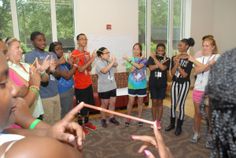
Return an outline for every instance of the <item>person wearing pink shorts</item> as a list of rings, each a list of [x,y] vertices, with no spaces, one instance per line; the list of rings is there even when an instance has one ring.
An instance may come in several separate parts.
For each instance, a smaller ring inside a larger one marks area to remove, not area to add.
[[[215,63],[219,56],[219,54],[217,54],[217,48],[216,43],[213,37],[214,36],[205,37],[202,43],[202,56],[195,59],[194,57],[190,56],[188,59],[194,63],[194,68],[196,76],[197,74],[196,80],[194,85],[193,96],[193,100],[195,111],[194,119],[193,132],[194,132],[193,136],[191,140],[192,143],[197,143],[200,137],[200,130],[201,120],[202,118],[200,113],[200,109],[199,107],[203,97],[205,90],[205,88],[208,82],[208,78],[209,72],[211,68]]]
[[[194,88],[192,96],[194,104],[195,103],[200,104],[202,100],[203,94],[204,96],[204,91],[196,90]]]

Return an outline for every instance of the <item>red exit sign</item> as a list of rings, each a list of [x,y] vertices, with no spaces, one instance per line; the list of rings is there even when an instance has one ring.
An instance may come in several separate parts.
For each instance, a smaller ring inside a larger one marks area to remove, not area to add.
[[[112,25],[111,24],[107,24],[106,26],[106,30],[112,30]]]

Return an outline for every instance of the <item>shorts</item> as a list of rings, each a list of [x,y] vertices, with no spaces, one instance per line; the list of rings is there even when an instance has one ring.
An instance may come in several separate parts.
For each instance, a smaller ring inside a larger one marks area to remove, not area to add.
[[[204,91],[194,90],[193,91],[192,97],[194,102],[198,104],[200,104],[202,100],[204,93]]]
[[[163,100],[165,98],[166,94],[166,87],[154,88],[151,87],[150,90],[151,95],[151,99],[158,99]]]
[[[116,89],[111,90],[106,92],[100,92],[98,93],[101,100],[102,99],[110,99],[112,97],[116,97]]]
[[[95,105],[95,103],[93,93],[93,89],[91,84],[90,86],[84,89],[77,89],[75,88],[76,104],[81,103],[79,102],[83,102],[87,104],[94,105]],[[80,110],[80,114],[83,116],[88,116],[89,114],[90,109],[86,107],[84,107]]]
[[[128,95],[133,97],[137,97],[135,96],[140,97],[144,97],[148,94],[146,92],[146,88],[144,89],[128,89]]]

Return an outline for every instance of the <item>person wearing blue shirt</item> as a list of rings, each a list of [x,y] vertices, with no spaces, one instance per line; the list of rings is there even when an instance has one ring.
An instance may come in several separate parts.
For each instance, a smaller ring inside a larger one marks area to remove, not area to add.
[[[54,42],[50,44],[49,48],[49,52],[52,52],[56,54],[58,59],[63,58],[64,60],[64,62],[62,64],[58,65],[57,70],[58,76],[57,74],[58,86],[58,91],[60,96],[61,106],[61,117],[64,117],[73,107],[74,89],[74,84],[73,75],[77,69],[79,67],[75,64],[73,64],[74,61],[70,60],[73,58],[68,58],[67,62],[66,59],[64,57],[63,51],[63,47],[61,42]]]
[[[25,55],[25,62],[28,63],[32,64],[37,59],[38,59],[40,63],[42,61],[46,58],[48,58],[50,65],[46,73],[50,74],[49,75],[49,81],[45,83],[41,83],[40,90],[40,97],[41,95],[44,111],[43,120],[48,123],[50,124],[54,124],[56,122],[61,119],[61,111],[60,98],[58,92],[58,82],[56,78],[55,79],[56,73],[55,69],[57,57],[54,53],[47,52],[45,51],[46,45],[46,39],[44,34],[40,32],[33,32],[30,38],[35,49]]]

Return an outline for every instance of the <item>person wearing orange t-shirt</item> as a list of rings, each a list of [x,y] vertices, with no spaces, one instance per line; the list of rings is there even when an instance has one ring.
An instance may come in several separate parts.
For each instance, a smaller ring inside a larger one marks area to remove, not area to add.
[[[82,34],[77,35],[77,39],[78,49],[73,50],[72,55],[71,55],[74,60],[79,59],[78,67],[78,71],[75,72],[74,77],[74,82],[76,101],[77,103],[84,102],[88,104],[93,105],[95,104],[93,95],[92,80],[90,74],[91,69],[91,65],[95,59],[96,55],[96,52],[94,53],[90,56],[90,53],[85,50],[85,49],[87,45],[87,38],[85,34],[81,33]],[[84,132],[88,134],[88,130],[85,129],[88,128],[95,130],[97,128],[93,124],[89,122],[89,109],[84,107],[80,112],[79,118],[78,119],[78,123],[84,127]]]

